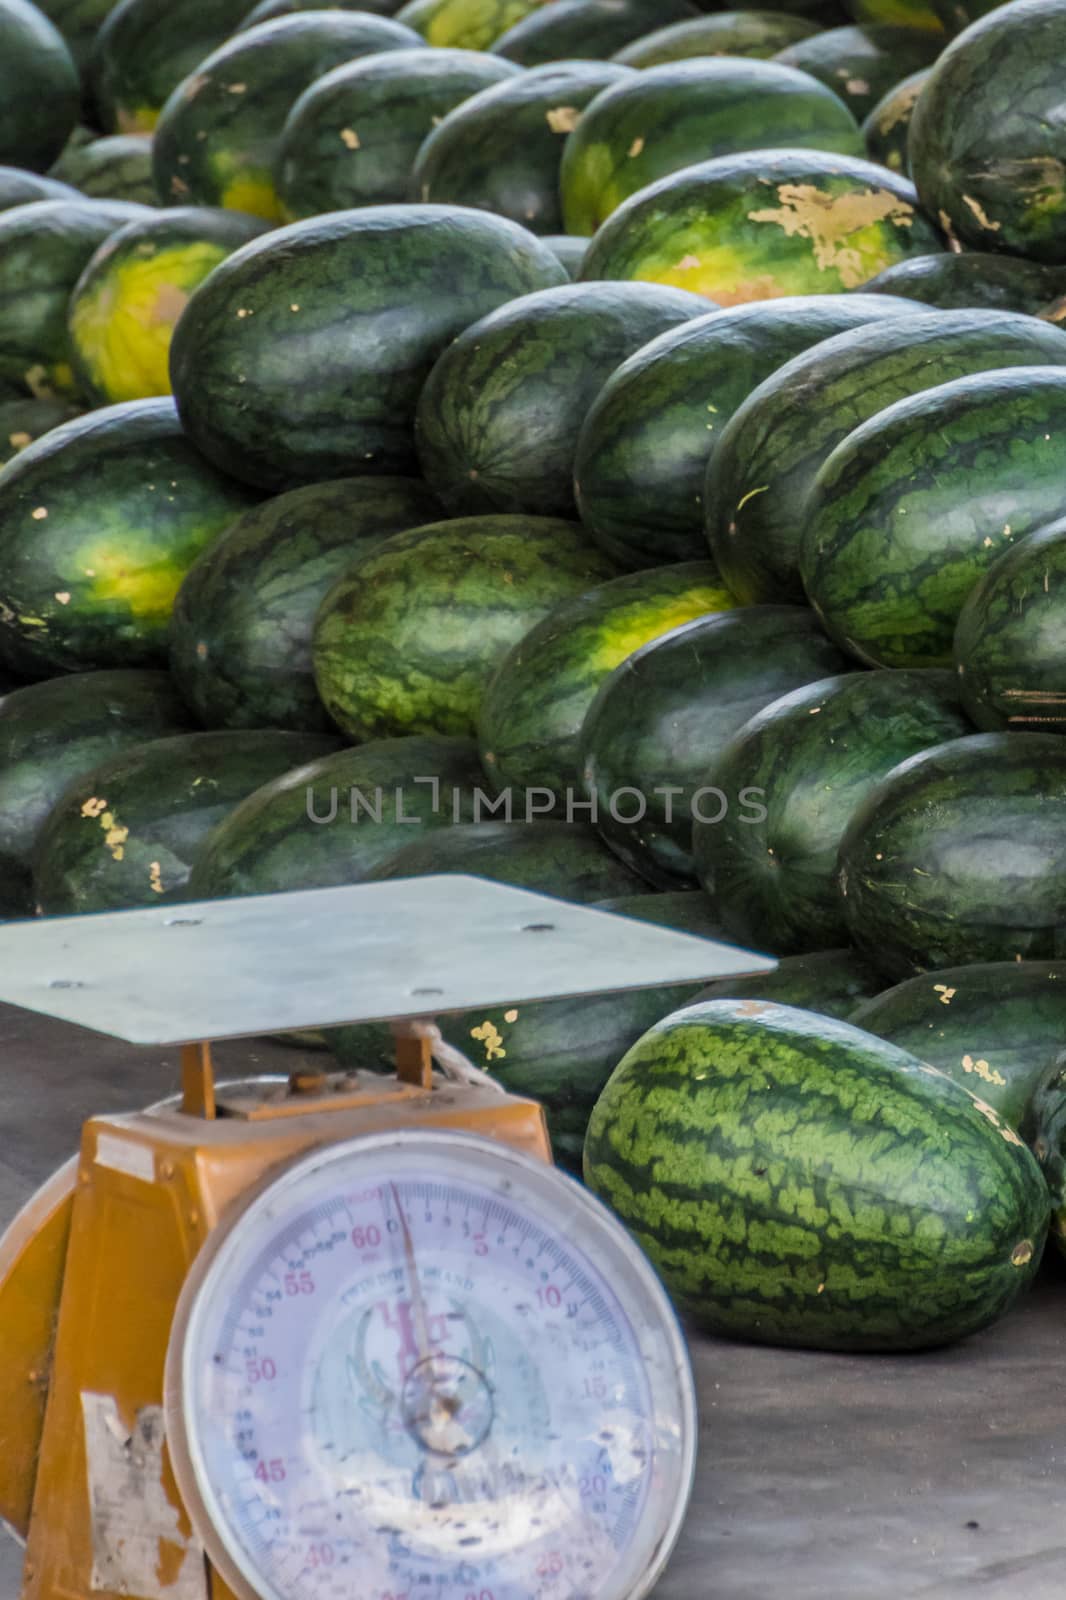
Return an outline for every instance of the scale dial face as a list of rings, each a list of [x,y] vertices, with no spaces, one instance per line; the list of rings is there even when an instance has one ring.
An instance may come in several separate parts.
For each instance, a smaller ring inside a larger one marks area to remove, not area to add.
[[[624,1231],[594,1197],[557,1170],[474,1135],[405,1130],[331,1146],[287,1169],[205,1248],[184,1290],[168,1358],[166,1431],[180,1491],[208,1554],[238,1595],[253,1600],[634,1600],[650,1590],[675,1542],[691,1489],[696,1437],[695,1395],[684,1341],[657,1277]]]

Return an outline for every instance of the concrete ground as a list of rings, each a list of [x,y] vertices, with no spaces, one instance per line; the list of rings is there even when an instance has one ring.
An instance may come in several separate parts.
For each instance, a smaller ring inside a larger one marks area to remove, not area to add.
[[[995,1329],[952,1350],[904,1359],[867,1359],[742,1347],[696,1338],[692,1346],[702,1411],[699,1475],[685,1531],[654,1600],[1061,1600],[1066,1589],[1066,1277],[1053,1263],[1028,1301]],[[80,1123],[89,1113],[136,1108],[172,1091],[177,1081],[176,1056],[145,1052],[0,1006],[0,1224],[5,1223],[39,1183],[76,1150]],[[218,1066],[230,1076],[286,1070],[292,1053],[271,1044],[222,1046]],[[20,1551],[0,1533],[0,1600],[15,1600],[19,1590]]]

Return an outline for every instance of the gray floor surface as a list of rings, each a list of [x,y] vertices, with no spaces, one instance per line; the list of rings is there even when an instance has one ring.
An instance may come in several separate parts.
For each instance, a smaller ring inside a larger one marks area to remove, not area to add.
[[[701,1407],[701,1448],[696,1490],[681,1541],[654,1600],[1062,1600],[1066,1590],[1066,1276],[1055,1264],[1023,1306],[993,1330],[951,1350],[904,1359],[868,1359],[752,1348],[695,1338],[692,1347]],[[178,1077],[175,1056],[138,1050],[0,1006],[0,1224],[5,1223],[39,1183],[76,1149],[80,1124],[90,1113],[134,1109],[173,1090]],[[269,1043],[222,1046],[218,1066],[228,1075],[288,1070],[292,1053]],[[0,1600],[16,1600],[20,1583],[21,1552],[0,1533]]]

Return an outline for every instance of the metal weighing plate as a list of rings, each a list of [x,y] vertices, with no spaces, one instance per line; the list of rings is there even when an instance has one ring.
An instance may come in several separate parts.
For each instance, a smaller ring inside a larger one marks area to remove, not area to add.
[[[0,1000],[133,1042],[160,1045],[334,1026],[348,1022],[428,1016],[481,1006],[723,978],[772,971],[777,962],[730,946],[473,877],[448,875],[0,925]]]

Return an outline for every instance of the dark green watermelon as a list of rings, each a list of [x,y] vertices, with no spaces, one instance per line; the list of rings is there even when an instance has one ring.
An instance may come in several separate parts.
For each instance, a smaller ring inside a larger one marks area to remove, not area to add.
[[[236,519],[191,567],[178,592],[170,625],[170,667],[181,692],[206,727],[324,729],[330,725],[315,688],[310,654],[314,617],[325,594],[356,557],[383,542],[391,534],[436,520],[441,508],[426,486],[415,480],[384,478],[341,479],[299,488],[255,506]]]
[[[52,200],[77,200],[81,198],[78,192],[69,185],[47,176],[12,166],[0,166],[0,212],[37,201]]]
[[[66,314],[76,379],[82,392],[99,406],[170,393],[169,350],[174,329],[193,291],[230,253],[266,230],[263,220],[240,213],[205,207],[159,209],[114,231],[96,250],[73,287]]]
[[[469,327],[441,354],[422,391],[416,411],[415,438],[423,474],[452,515],[514,511],[543,516],[574,516],[574,462],[578,431],[601,386],[620,363],[656,336],[706,313],[706,302],[697,296],[657,285],[580,283],[545,290],[513,301]]]
[[[1010,253],[1053,264],[1066,261],[1066,124],[1063,120],[1061,62],[1066,51],[1066,0],[1013,0],[972,25],[941,54],[912,118],[909,149],[912,174],[927,213],[942,217],[944,225],[965,248]]]
[[[124,223],[151,215],[146,208],[128,203],[80,199],[44,200],[16,206],[0,213],[0,377],[15,381],[34,394],[78,397],[67,325],[67,303],[78,278],[97,248]]]
[[[687,167],[655,182],[623,203],[593,238],[583,269],[585,279],[640,279],[697,291],[724,306],[789,295],[833,293],[859,288],[894,262],[942,248],[936,227],[920,213],[914,187],[900,176],[865,160],[808,150],[788,151],[749,150]]]
[[[476,821],[434,830],[416,838],[371,873],[376,880],[454,873],[472,875],[577,903],[588,903],[639,891],[640,881],[604,844],[593,829],[579,824],[522,817],[518,820]]]
[[[899,295],[943,309],[983,308],[1037,314],[1066,289],[1066,269],[1013,257],[979,252],[945,252],[898,263],[879,275],[866,286],[868,291],[888,295]]]
[[[548,248],[511,221],[455,206],[370,207],[290,225],[244,247],[217,268],[190,301],[171,346],[171,378],[184,425],[197,446],[226,470],[272,489],[360,472],[406,473],[415,465],[412,431],[416,400],[435,359],[457,334],[501,303],[566,280],[565,270]]]
[[[769,705],[739,730],[708,768],[706,782],[722,795],[720,819],[694,823],[692,845],[700,880],[714,897],[728,934],[738,943],[784,955],[836,948],[849,937],[836,875],[838,846],[854,813],[882,778],[908,757],[972,731],[959,703],[955,678],[950,672],[853,672],[802,687]],[[744,802],[753,797],[761,802],[756,813]]]
[[[909,174],[908,136],[910,123],[918,97],[930,74],[931,68],[924,68],[908,76],[890,88],[867,114],[862,126],[867,155],[872,160],[900,173]]]
[[[491,788],[519,793],[532,789],[554,794],[558,816],[582,802],[578,745],[582,722],[601,682],[632,653],[651,640],[696,617],[732,607],[733,599],[722,587],[713,563],[678,563],[615,578],[559,604],[505,655],[484,693],[478,724],[481,757]]]
[[[538,7],[543,0],[409,0],[398,14],[403,23],[416,30],[430,46],[478,50],[486,50],[509,28]]]
[[[839,880],[852,939],[888,976],[897,977],[970,962],[1051,959],[1066,953],[1066,742],[1055,735],[1011,732],[974,735],[947,743],[910,759],[885,777],[854,814],[840,847]]]
[[[330,755],[264,785],[233,811],[212,832],[197,856],[189,884],[190,897],[218,897],[340,885],[364,881],[380,866],[411,842],[416,828],[422,831],[470,821],[481,774],[474,742],[432,735],[375,741]]]
[[[804,75],[773,62],[735,58],[701,58],[652,67],[603,91],[587,109],[565,146],[560,179],[566,231],[591,235],[626,200],[658,180],[698,162],[756,148],[810,148],[860,157],[865,147],[856,121],[833,92]]]
[[[853,432],[826,461],[807,501],[800,565],[806,591],[828,630],[848,651],[866,664],[896,666],[951,666],[953,633],[969,591],[1003,550],[1061,513],[1066,497],[1066,372],[1046,367],[1019,367],[961,378],[891,406]]]
[[[724,1000],[686,1008],[656,1025],[626,1054],[593,1111],[585,1151],[585,1181],[620,1217],[650,1257],[678,1306],[709,1332],[763,1342],[842,1350],[916,1350],[964,1337],[1000,1317],[1035,1276],[1042,1253],[1049,1211],[1046,1187],[1030,1151],[993,1110],[914,1057],[847,1024],[783,1005]]]
[[[596,1100],[621,1057],[653,1023],[690,1001],[697,986],[690,984],[514,1005],[493,1006],[436,1019],[446,1041],[495,1078],[508,1092],[533,1097],[545,1105],[555,1159],[579,1172],[587,1123]],[[596,907],[706,937],[717,935],[709,902],[701,892],[632,895],[596,903]],[[395,1042],[388,1027],[373,1024],[329,1031],[328,1043],[346,1070],[394,1071]]]
[[[1005,551],[978,582],[963,606],[953,642],[961,700],[976,727],[986,730],[1005,729],[1066,733],[1066,518],[1060,518]]]
[[[388,18],[338,11],[317,11],[286,16],[234,35],[197,65],[193,73],[174,88],[161,112],[153,143],[153,166],[157,192],[164,204],[213,205],[246,212],[274,221],[284,216],[275,181],[275,166],[281,156],[281,133],[289,112],[304,90],[332,69],[361,56],[415,46],[420,42],[413,32]]]
[[[551,5],[543,5],[502,34],[491,47],[494,53],[526,67],[576,59],[605,59],[664,23],[682,22],[698,18],[697,8],[686,0],[552,0]]]
[[[833,91],[861,123],[892,88],[911,75],[931,66],[947,43],[943,33],[927,29],[868,23],[831,29],[789,45],[773,59],[811,75]]]
[[[0,162],[43,172],[61,151],[79,116],[79,82],[76,67],[63,37],[46,15],[28,0],[4,0],[0,8]]]
[[[171,399],[134,402],[89,413],[48,432],[5,467],[0,482],[0,656],[12,668],[29,676],[102,667],[148,666],[165,663],[168,621],[179,584],[195,558],[257,496],[243,485],[224,477],[198,454],[183,434]]]
[[[219,45],[242,20],[248,9],[248,0],[171,0],[119,0],[101,27],[93,48],[90,70],[94,104],[107,130],[128,133],[152,132],[169,93]]]
[[[847,8],[854,21],[861,24],[887,24],[910,28],[923,28],[939,33],[943,32],[946,26],[929,0],[847,0]]]
[[[629,76],[627,69],[615,64],[577,61],[538,67],[480,91],[449,112],[425,139],[417,155],[411,181],[412,199],[471,206],[511,218],[538,234],[561,233],[563,222],[559,186],[559,170],[565,141],[576,126],[585,107],[603,89]],[[573,241],[574,263],[580,263],[587,240]]]
[[[33,865],[34,891],[38,913],[66,915],[146,906],[181,897],[192,864],[207,834],[250,794],[286,772],[328,754],[339,742],[324,735],[266,730],[189,733],[146,742],[109,757],[70,786],[50,814],[36,842]]]
[[[543,240],[564,267],[571,281],[579,281],[584,260],[590,240],[567,235],[546,235]]]
[[[932,0],[933,8],[943,27],[952,35],[958,34],[989,12],[1008,2],[1008,0]]]
[[[799,296],[740,306],[686,323],[649,342],[611,374],[589,411],[579,436],[575,466],[575,490],[579,514],[598,544],[623,566],[640,568],[666,560],[702,559],[707,551],[703,505],[706,462],[716,440],[739,405],[762,382],[796,354],[842,331],[916,308],[859,293],[851,296]]]
[[[698,998],[702,1001],[727,999],[765,1001],[791,1006],[841,1020],[850,1020],[857,1005],[880,992],[884,981],[883,974],[851,948],[840,948],[784,957],[774,971],[745,978],[724,979],[703,990]]]
[[[590,543],[580,526],[557,519],[501,516],[461,518],[395,534],[347,569],[322,601],[313,633],[313,663],[318,692],[331,718],[354,739],[420,732],[474,734],[486,685],[505,654],[558,603],[615,574],[613,567]]]
[[[585,718],[579,742],[581,769],[587,794],[596,798],[598,827],[619,856],[653,882],[673,887],[695,875],[690,841],[695,817],[716,815],[720,801],[704,782],[708,769],[730,739],[757,711],[799,686],[847,670],[848,663],[822,633],[810,611],[797,607],[760,607],[727,611],[682,625],[631,654],[601,686]]]
[[[248,14],[235,32],[244,31],[261,23],[297,12],[312,10],[344,10],[365,12],[392,17],[401,7],[397,0],[261,0]]]
[[[871,996],[852,1013],[854,1025],[887,1040],[941,1070],[992,1106],[1014,1130],[1025,1132],[1033,1092],[1048,1062],[1066,1035],[1066,962],[1013,961],[977,964],[932,971]]]
[[[275,167],[283,214],[291,220],[359,206],[407,200],[420,146],[448,114],[478,92],[519,75],[519,69],[483,52],[418,48],[392,50],[342,64],[317,79],[294,102],[281,132]]]
[[[62,36],[78,69],[84,71],[88,68],[95,39],[100,27],[116,4],[116,0],[36,0],[39,9],[51,20]]]
[[[1039,1162],[1050,1192],[1052,1203],[1051,1237],[1060,1254],[1066,1256],[1066,1051],[1056,1048],[1044,1073],[1039,1077],[1031,1096],[1024,1127],[1024,1133]]]
[[[152,141],[148,135],[128,134],[94,139],[64,153],[50,170],[50,174],[92,198],[130,201],[155,206],[157,198],[152,172]]]
[[[4,916],[31,915],[33,908],[31,861],[36,839],[49,814],[68,786],[111,754],[186,730],[190,720],[167,674],[160,671],[98,671],[64,676],[11,691],[0,698],[0,907]]]
[[[835,449],[862,424],[896,402],[952,380],[1007,367],[1066,366],[1066,344],[1055,329],[1030,317],[991,311],[925,311],[845,332],[793,358],[762,384],[734,414],[709,458],[705,487],[705,523],[710,544],[728,585],[744,603],[799,600],[804,596],[798,561],[809,500],[817,476]],[[863,578],[876,584],[879,578],[863,554]],[[944,661],[892,660],[891,665],[944,665]],[[898,456],[893,487],[907,492],[899,477]],[[925,478],[915,485],[915,493],[926,492]],[[905,585],[905,604],[913,599]]]
[[[5,464],[45,433],[80,414],[76,408],[61,400],[45,398],[26,398],[9,400],[0,399],[0,466]]]
[[[726,11],[667,26],[646,34],[619,52],[615,59],[632,67],[642,69],[680,60],[722,55],[769,59],[788,46],[820,31],[818,23],[801,15],[773,9]]]

